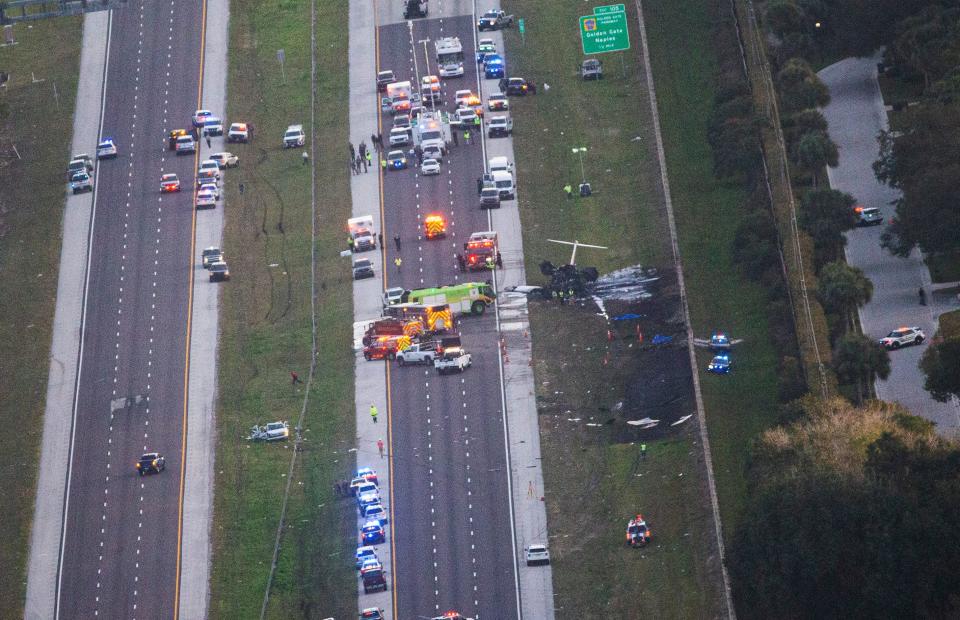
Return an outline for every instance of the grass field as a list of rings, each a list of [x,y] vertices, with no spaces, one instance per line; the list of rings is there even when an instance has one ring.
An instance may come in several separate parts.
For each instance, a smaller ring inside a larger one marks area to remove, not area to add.
[[[254,121],[258,136],[253,144],[236,146],[242,162],[238,173],[228,174],[225,246],[233,277],[222,297],[214,551],[210,616],[216,618],[258,618],[267,578],[292,445],[253,445],[241,438],[251,425],[284,418],[295,425],[303,399],[303,386],[290,386],[290,371],[297,371],[305,380],[309,368],[311,339],[310,306],[311,221],[310,168],[301,164],[299,150],[281,150],[278,139],[290,122],[310,123],[310,3],[285,0],[237,0],[231,4],[230,64],[228,118]],[[356,614],[356,587],[351,555],[355,538],[353,510],[333,498],[332,481],[348,477],[354,436],[350,269],[337,255],[342,238],[339,223],[350,213],[349,180],[340,162],[333,162],[326,145],[348,142],[342,115],[327,112],[341,107],[346,80],[347,3],[317,2],[317,124],[313,138],[323,142],[316,150],[318,197],[318,346],[322,354],[304,423],[305,447],[298,461],[268,614],[269,618],[346,618]],[[285,49],[285,84],[276,68],[276,49]],[[246,184],[242,197],[234,180]]]
[[[777,358],[769,338],[763,291],[740,275],[732,259],[732,239],[743,213],[744,195],[740,188],[717,181],[712,174],[711,153],[705,137],[705,123],[711,108],[716,70],[711,50],[712,29],[717,21],[709,6],[695,0],[649,0],[644,3],[662,127],[694,332],[702,336],[717,328],[745,341],[735,349],[735,372],[721,377],[700,373],[725,534],[732,533],[745,500],[745,469],[750,441],[777,420]],[[701,370],[709,360],[707,352],[698,354]]]
[[[531,310],[539,406],[541,414],[542,448],[558,617],[712,617],[723,612],[714,554],[713,529],[696,435],[687,430],[670,439],[650,441],[646,462],[636,444],[612,444],[604,429],[586,430],[566,419],[599,415],[621,399],[628,386],[645,379],[636,375],[633,355],[624,352],[604,366],[606,326],[542,303]],[[583,54],[573,31],[583,7],[544,1],[504,4],[526,20],[525,43],[516,32],[508,32],[508,60],[516,73],[551,85],[550,91],[517,103],[514,109],[517,157],[527,272],[531,283],[543,281],[536,266],[543,259],[564,263],[568,253],[543,241],[547,236],[610,246],[611,251],[581,251],[578,263],[596,265],[601,272],[639,262],[669,269],[671,261],[645,84],[637,52],[605,55],[603,82],[583,83],[574,71]],[[720,444],[725,488],[736,507],[742,500],[742,469],[747,442],[763,425],[756,422],[773,409],[773,367],[760,292],[737,276],[728,249],[743,195],[714,181],[704,133],[714,74],[708,14],[698,2],[659,3],[656,9],[652,56],[672,62],[654,64],[661,106],[692,310],[698,333],[721,326],[749,339],[743,350],[750,358],[727,382],[705,380],[711,419],[718,418],[710,436]],[[658,543],[640,554],[624,549],[622,538],[627,515],[640,509],[648,515]],[[586,145],[585,173],[598,193],[588,200],[565,201],[561,189],[566,181],[579,181],[579,164],[569,149]],[[632,42],[640,46],[632,4],[627,4]],[[664,98],[675,108],[665,111]]]
[[[17,45],[0,48],[0,68],[12,76],[0,93],[0,186],[0,289],[0,362],[0,426],[18,431],[3,433],[0,442],[0,477],[6,490],[0,506],[0,584],[0,607],[9,618],[19,615],[25,595],[25,573],[46,394],[52,323],[57,287],[63,210],[78,70],[82,21],[78,18],[63,18],[13,26]]]

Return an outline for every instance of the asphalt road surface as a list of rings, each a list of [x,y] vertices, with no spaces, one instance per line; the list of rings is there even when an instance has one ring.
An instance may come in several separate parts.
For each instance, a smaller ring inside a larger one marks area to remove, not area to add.
[[[879,246],[883,226],[855,229],[847,234],[846,258],[850,264],[863,270],[874,284],[873,299],[859,311],[863,332],[871,338],[878,339],[900,326],[920,326],[928,337],[926,343],[890,352],[891,372],[887,379],[875,381],[877,396],[882,400],[899,402],[914,414],[936,422],[939,433],[954,434],[960,427],[960,416],[956,399],[946,403],[936,402],[923,388],[924,376],[917,364],[937,329],[937,316],[944,311],[954,309],[943,296],[931,295],[929,272],[917,250],[905,259],[894,256]],[[899,197],[899,191],[878,182],[871,166],[878,157],[877,134],[888,127],[886,113],[876,75],[877,56],[870,58],[848,58],[821,70],[818,74],[830,90],[831,103],[822,110],[829,124],[830,134],[839,147],[839,166],[828,170],[831,187],[853,195],[863,206],[880,208],[886,222],[896,214],[891,203]],[[922,285],[926,290],[930,305],[920,306],[917,291]]]
[[[166,149],[165,135],[171,128],[188,128],[200,94],[203,3],[166,0],[159,2],[134,2],[113,14],[102,135],[114,137],[120,150],[118,159],[99,162],[84,331],[71,462],[66,524],[59,571],[58,612],[62,618],[173,618],[177,585],[186,361],[194,214],[191,187],[197,162],[194,155],[176,156]],[[160,450],[167,458],[166,472],[140,479],[134,467],[140,453]],[[159,177],[164,172],[177,172],[185,189],[180,194],[159,195]]]
[[[430,367],[390,367],[388,388],[392,401],[391,442],[393,457],[392,487],[394,596],[398,618],[429,617],[453,608],[470,617],[505,619],[516,618],[516,570],[512,540],[496,326],[492,311],[482,317],[462,317],[458,323],[465,347],[473,356],[473,367],[459,375],[438,376]],[[490,230],[487,211],[480,211],[475,181],[484,171],[482,140],[476,131],[469,146],[460,133],[459,146],[453,146],[438,176],[422,177],[414,165],[408,170],[384,172],[383,183],[387,286],[402,286],[409,289],[490,279],[488,273],[460,274],[455,256],[472,232]],[[442,80],[443,94],[442,110],[454,111],[454,90],[470,89],[477,93],[474,28],[470,15],[415,21],[378,27],[378,70],[392,69],[399,80],[437,73],[432,41],[445,36],[459,36],[464,49],[465,76]],[[445,239],[426,240],[421,233],[423,217],[434,212],[445,214],[449,229]],[[381,130],[385,140],[393,121],[388,113],[381,116]],[[391,240],[397,233],[402,238],[400,252]],[[399,270],[393,263],[398,255],[403,261]],[[429,39],[426,56],[422,41]]]

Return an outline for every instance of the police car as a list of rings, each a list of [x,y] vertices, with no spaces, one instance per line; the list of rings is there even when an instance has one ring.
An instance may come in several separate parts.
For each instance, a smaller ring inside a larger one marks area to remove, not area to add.
[[[192,118],[192,123],[194,127],[203,127],[207,118],[213,116],[213,113],[209,110],[197,110],[194,114]]]
[[[487,106],[490,111],[507,111],[509,108],[509,101],[506,95],[500,92],[496,92],[489,95],[488,99]]]
[[[113,138],[105,138],[98,144],[96,152],[97,159],[101,159],[116,158],[118,154],[117,148]]]
[[[376,550],[371,546],[361,546],[356,549],[355,556],[357,570],[361,569],[365,561],[370,558],[377,559]]]
[[[375,520],[382,525],[386,525],[388,522],[387,510],[378,502],[365,506],[362,512],[362,516],[369,520]]]
[[[476,60],[478,64],[482,63],[484,61],[487,54],[495,54],[497,51],[496,45],[493,39],[487,38],[479,39],[476,55]]]
[[[136,465],[139,475],[142,476],[152,473],[161,473],[165,468],[165,459],[160,453],[145,453],[140,458]]]
[[[84,170],[76,173],[71,177],[70,186],[71,191],[75,194],[85,191],[92,191],[94,186],[92,176]]]
[[[363,545],[375,545],[385,542],[385,532],[383,526],[377,521],[368,521],[361,527],[361,540]]]
[[[215,185],[209,184],[201,186],[197,193],[196,202],[196,208],[215,208],[217,199],[219,198],[219,193]]]
[[[361,478],[365,480],[374,484],[378,484],[378,477],[376,471],[369,467],[362,467],[357,470],[355,474],[355,478]]]
[[[714,356],[707,368],[708,371],[715,374],[728,374],[731,369],[731,361],[729,355],[725,353],[721,353]]]
[[[887,349],[898,349],[903,346],[916,345],[920,345],[925,339],[925,334],[918,326],[908,327],[904,326],[890,332],[883,338],[879,340],[880,344]]]
[[[391,170],[400,170],[408,168],[407,158],[404,152],[400,150],[389,151],[387,158],[387,168]]]
[[[181,187],[178,177],[175,173],[166,173],[161,176],[160,185],[161,192],[175,192],[180,191]]]
[[[483,62],[484,68],[484,75],[486,79],[495,79],[505,77],[505,61],[501,55],[494,53],[486,54]]]

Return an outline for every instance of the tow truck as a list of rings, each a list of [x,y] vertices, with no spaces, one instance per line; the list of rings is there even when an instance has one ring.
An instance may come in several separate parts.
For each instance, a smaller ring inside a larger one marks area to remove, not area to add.
[[[449,347],[444,349],[442,355],[434,360],[434,366],[439,374],[460,373],[472,365],[472,356],[461,347]]]
[[[442,238],[446,236],[447,226],[445,218],[442,214],[432,213],[425,217],[423,226],[425,237],[429,240]]]
[[[502,9],[491,9],[482,15],[477,22],[478,31],[498,30],[512,26],[514,19],[513,15],[507,15]]]
[[[186,129],[175,129],[170,131],[168,135],[168,150],[176,150],[177,145],[177,141],[179,137],[190,135]]]

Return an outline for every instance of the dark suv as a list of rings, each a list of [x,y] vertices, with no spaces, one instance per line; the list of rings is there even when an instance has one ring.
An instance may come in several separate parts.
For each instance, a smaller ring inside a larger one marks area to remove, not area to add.
[[[142,476],[153,473],[159,474],[161,472],[165,469],[165,458],[158,453],[145,453],[140,458],[136,465],[139,475]]]

